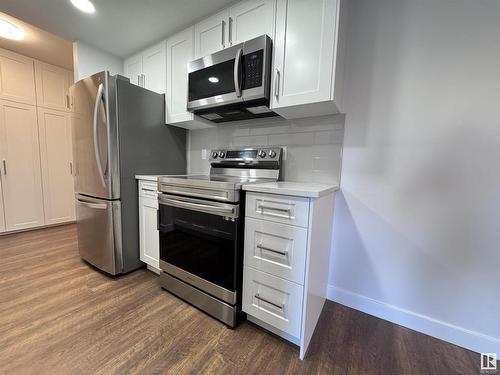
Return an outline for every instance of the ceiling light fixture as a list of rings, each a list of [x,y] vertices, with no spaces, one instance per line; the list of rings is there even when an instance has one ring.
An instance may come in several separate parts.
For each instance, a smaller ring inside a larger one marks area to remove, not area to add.
[[[25,34],[23,30],[13,23],[2,18],[0,18],[0,37],[1,37],[13,40],[20,40],[24,39]]]
[[[73,5],[78,9],[83,12],[88,13],[90,14],[95,13],[96,10],[94,5],[91,1],[87,0],[70,0]]]

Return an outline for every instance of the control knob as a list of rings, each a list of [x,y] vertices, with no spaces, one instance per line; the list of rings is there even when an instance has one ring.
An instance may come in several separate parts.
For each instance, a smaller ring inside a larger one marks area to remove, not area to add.
[[[220,158],[224,158],[225,156],[225,154],[222,150],[220,153],[219,151],[219,156]]]
[[[265,158],[266,156],[266,152],[264,150],[260,150],[258,154],[259,157],[261,158]]]
[[[277,154],[276,153],[274,150],[270,150],[272,151],[269,151],[269,157],[271,158],[275,158]]]
[[[211,154],[212,158],[215,158],[213,159],[217,158],[218,154],[216,151],[213,151]]]

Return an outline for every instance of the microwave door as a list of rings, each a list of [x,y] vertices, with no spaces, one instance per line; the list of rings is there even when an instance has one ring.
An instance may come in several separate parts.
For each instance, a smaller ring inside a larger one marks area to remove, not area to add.
[[[209,56],[190,62],[188,70],[188,99],[187,110],[194,111],[242,102],[242,95],[237,92],[241,92],[243,71],[242,70],[242,52],[243,44],[239,44]]]

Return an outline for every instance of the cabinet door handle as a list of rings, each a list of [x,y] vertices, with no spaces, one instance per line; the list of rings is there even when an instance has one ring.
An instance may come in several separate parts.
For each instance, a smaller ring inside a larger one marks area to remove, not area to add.
[[[264,246],[260,244],[256,246],[258,247],[257,248],[261,250],[264,250],[279,254],[285,256],[288,254],[288,251],[283,251],[277,250],[267,247]]]
[[[137,85],[140,86],[141,86],[141,75],[138,75],[137,78]]]
[[[145,86],[145,81],[146,77],[143,73],[142,75],[142,87],[145,88],[146,84]]]
[[[233,29],[232,31],[233,20],[232,17],[229,17],[228,24],[228,32],[229,46],[232,46],[233,42],[232,44]]]
[[[279,96],[280,74],[280,72],[278,68],[275,69],[275,74],[274,91],[274,95],[277,100]]]
[[[70,103],[70,96],[68,95],[66,95],[66,105],[69,110],[71,108]]]
[[[6,161],[4,158],[3,160],[2,164],[3,162],[4,175],[7,175],[6,162]]]
[[[291,208],[279,208],[270,206],[262,205],[258,205],[258,207],[256,207],[262,211],[265,209],[271,210],[288,213],[289,215],[291,212]]]
[[[222,48],[225,48],[225,22],[226,21],[222,20],[221,25],[221,42]]]
[[[284,306],[284,304],[280,304],[273,302],[270,301],[266,299],[261,297],[259,294],[255,294],[254,297],[259,300],[271,305],[281,310],[283,310]]]
[[[69,163],[70,174],[73,175],[73,164],[74,163],[70,162]]]

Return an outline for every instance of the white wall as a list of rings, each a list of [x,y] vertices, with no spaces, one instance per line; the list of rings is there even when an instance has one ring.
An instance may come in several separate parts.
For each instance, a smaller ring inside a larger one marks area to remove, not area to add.
[[[120,58],[80,41],[73,42],[73,49],[74,71],[75,82],[93,74],[107,69],[112,75],[117,74],[123,74],[123,60]]]
[[[292,120],[286,120],[279,118],[255,120],[235,123],[222,124],[215,128],[195,130],[189,132],[188,153],[188,170],[192,173],[208,173],[209,169],[208,160],[202,160],[201,156],[203,148],[207,150],[207,156],[211,149],[224,148],[235,148],[247,146],[287,146],[287,159],[283,164],[283,178],[290,181],[312,181],[328,183],[337,183],[339,178],[341,159],[344,119],[342,115]]]
[[[330,297],[340,302],[477,351],[500,352],[500,47],[500,2],[493,0],[352,0],[349,24],[345,109],[346,117],[342,178],[342,193],[337,196],[330,283]]]

